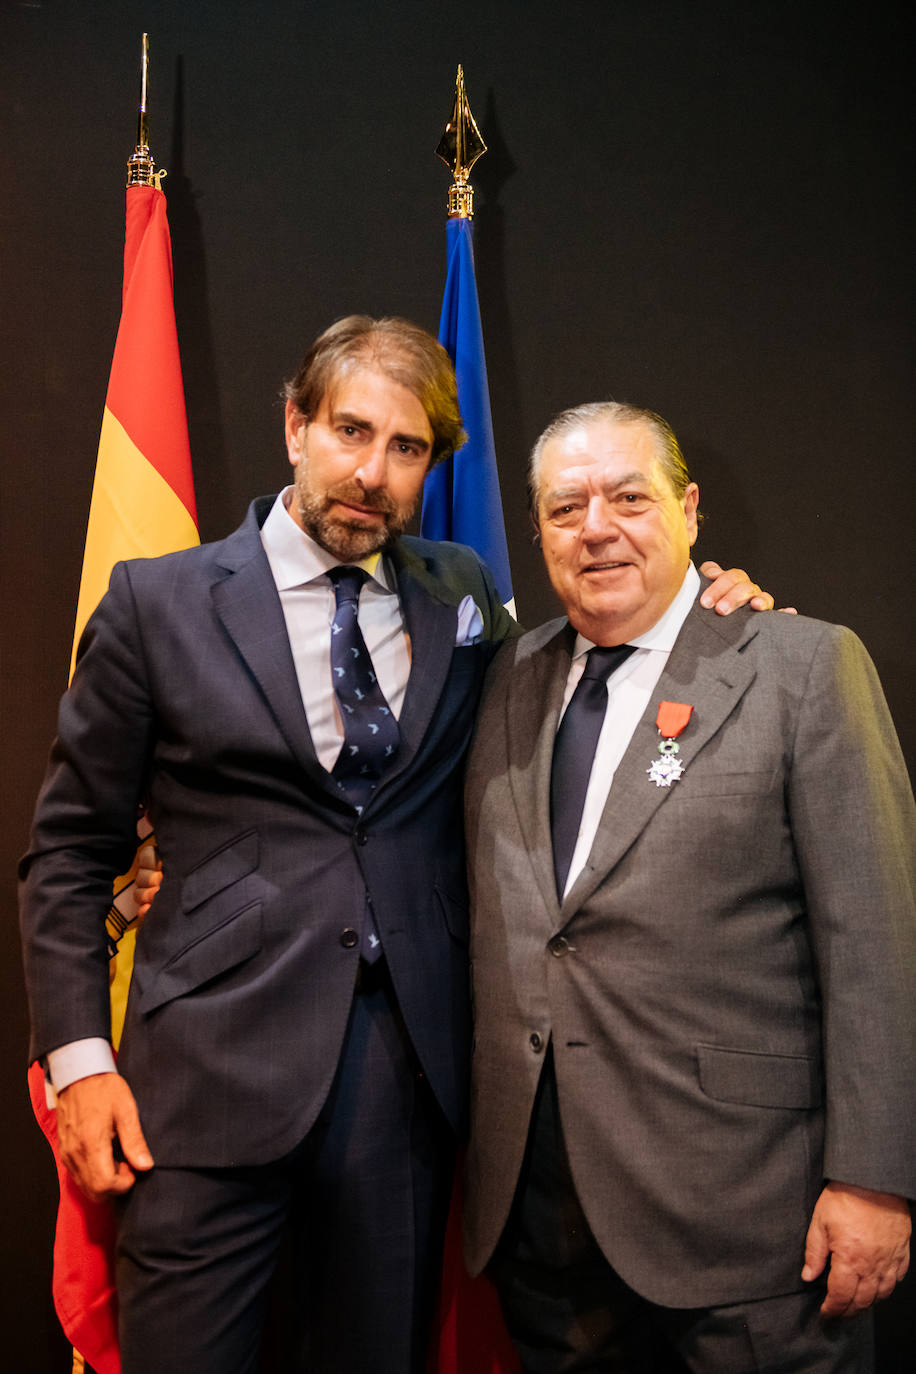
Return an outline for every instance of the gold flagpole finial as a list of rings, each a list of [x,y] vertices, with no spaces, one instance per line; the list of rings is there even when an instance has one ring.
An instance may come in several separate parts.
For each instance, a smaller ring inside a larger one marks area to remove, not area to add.
[[[149,43],[147,33],[142,34],[141,65],[141,90],[138,121],[137,145],[133,154],[127,161],[127,186],[146,185],[159,185],[159,178],[162,174],[156,174],[154,161],[150,154],[148,136],[147,100],[148,95]]]
[[[487,150],[470,108],[465,89],[463,69],[459,63],[457,73],[455,99],[452,113],[435,153],[452,170],[454,181],[449,190],[448,217],[473,218],[473,189],[467,178],[476,160]]]

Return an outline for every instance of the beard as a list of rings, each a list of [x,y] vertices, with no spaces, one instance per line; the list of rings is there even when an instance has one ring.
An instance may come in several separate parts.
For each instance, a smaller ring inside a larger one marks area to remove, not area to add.
[[[385,490],[366,491],[356,479],[342,482],[322,492],[315,490],[310,482],[306,461],[300,461],[295,470],[295,495],[303,528],[321,546],[342,562],[357,562],[376,552],[385,551],[404,531],[416,506],[416,500],[401,506]],[[374,511],[382,516],[382,524],[368,527],[362,522],[331,514],[331,507],[337,502],[354,503]]]

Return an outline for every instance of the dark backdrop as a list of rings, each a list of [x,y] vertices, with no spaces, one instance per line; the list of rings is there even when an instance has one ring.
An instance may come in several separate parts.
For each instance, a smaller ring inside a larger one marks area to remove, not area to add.
[[[817,0],[618,0],[463,0],[459,3],[155,0],[2,0],[0,7],[0,299],[4,313],[2,434],[4,609],[2,948],[3,1253],[4,1367],[26,1374],[67,1368],[46,1295],[55,1184],[45,1146],[31,1121],[24,1092],[25,1024],[12,885],[67,668],[93,466],[120,300],[124,163],[134,147],[141,30],[152,34],[151,146],[167,178],[177,306],[202,537],[216,537],[237,524],[251,495],[276,489],[287,478],[277,389],[308,341],[333,318],[349,311],[401,312],[435,329],[444,278],[445,169],[432,155],[451,106],[457,62],[464,63],[470,98],[490,151],[476,168],[478,281],[519,612],[529,625],[555,612],[524,515],[524,460],[531,441],[558,407],[610,395],[655,407],[673,422],[698,477],[707,514],[701,551],[746,567],[783,602],[856,627],[877,661],[910,762],[916,761],[916,713],[912,710],[912,309],[911,91],[907,9]],[[903,1369],[907,1299],[901,1294],[882,1313],[883,1370]]]

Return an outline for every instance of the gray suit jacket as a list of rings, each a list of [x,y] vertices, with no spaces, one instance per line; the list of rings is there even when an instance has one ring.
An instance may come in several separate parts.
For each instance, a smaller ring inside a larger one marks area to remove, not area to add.
[[[575,1184],[593,1232],[610,1262],[631,1286],[653,1301],[672,1306],[716,1305],[798,1289],[810,1211],[827,1177],[905,1195],[916,1194],[916,948],[913,798],[873,664],[851,631],[798,617],[739,613],[725,619],[694,605],[615,778],[588,863],[560,907],[555,891],[549,825],[549,782],[554,735],[570,658],[565,621],[546,626],[502,648],[488,679],[468,771],[466,807],[471,887],[475,1039],[466,1225],[469,1264],[476,1273],[490,1259],[513,1199],[545,1047],[552,1037],[563,1126]],[[655,786],[646,773],[657,752],[656,707],[665,699],[691,703],[695,712],[680,741],[686,774],[668,789]]]
[[[283,1155],[303,1138],[322,1106],[335,1073],[352,1000],[367,889],[411,1040],[446,1117],[458,1128],[465,1118],[468,1045],[467,908],[461,824],[462,770],[484,673],[497,643],[516,628],[500,604],[488,572],[471,549],[404,538],[391,554],[413,652],[398,753],[361,817],[348,806],[315,756],[282,610],[258,531],[271,499],[253,505],[243,526],[223,541],[162,558],[117,565],[109,591],[87,626],[73,683],[62,703],[58,732],[22,872],[22,919],[32,1020],[32,1058],[78,1038],[109,1034],[106,922],[113,877],[126,869],[135,846],[138,802],[146,798],[164,859],[165,882],[138,941],[119,1066],[134,1090],[150,1147],[159,1164],[220,1166],[263,1162]],[[473,595],[484,620],[479,643],[456,646],[458,604]]]

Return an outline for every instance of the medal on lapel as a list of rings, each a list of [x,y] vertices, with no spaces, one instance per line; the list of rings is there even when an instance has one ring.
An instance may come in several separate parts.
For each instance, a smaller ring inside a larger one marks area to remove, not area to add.
[[[659,787],[669,787],[681,778],[686,768],[678,758],[679,750],[677,739],[687,725],[693,711],[693,706],[686,703],[662,701],[659,705],[656,721],[657,728],[662,738],[658,746],[659,758],[655,759],[646,771],[650,779]]]

